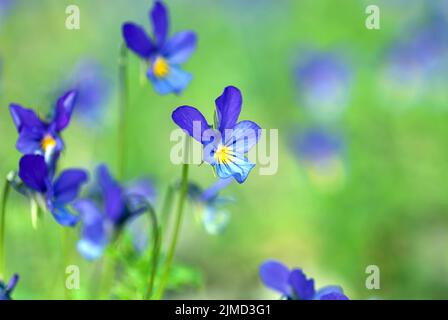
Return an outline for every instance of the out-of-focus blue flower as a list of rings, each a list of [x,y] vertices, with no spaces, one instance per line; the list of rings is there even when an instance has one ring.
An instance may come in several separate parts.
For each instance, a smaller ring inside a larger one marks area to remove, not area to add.
[[[240,90],[232,86],[228,86],[224,90],[221,96],[216,99],[216,124],[212,130],[200,111],[193,107],[189,106],[182,106],[177,108],[172,114],[172,118],[175,123],[192,137],[203,144],[204,148],[204,161],[212,165],[218,176],[222,179],[226,179],[232,177],[239,183],[243,183],[251,170],[255,165],[249,161],[245,155],[259,140],[261,128],[254,122],[246,120],[237,123],[241,111],[242,103],[242,98]]]
[[[111,175],[108,169],[105,165],[100,165],[97,169],[97,181],[101,190],[101,195],[100,204],[91,199],[82,199],[75,202],[74,208],[80,213],[82,224],[81,238],[78,243],[78,250],[86,259],[91,260],[98,258],[103,254],[105,248],[113,238],[123,227],[127,223],[145,211],[147,207],[154,195],[154,189],[150,183],[140,181],[127,189],[123,188]]]
[[[0,0],[0,28],[3,21],[10,12],[14,4],[14,0]]]
[[[19,279],[19,276],[16,274],[14,274],[12,278],[10,280],[8,284],[6,284],[2,281],[0,279],[0,301],[5,300],[12,300],[11,295]]]
[[[343,292],[342,288],[335,286],[326,286],[316,291],[315,289],[314,280],[311,278],[307,278],[302,269],[296,269],[290,270],[288,267],[277,261],[271,260],[263,263],[260,267],[260,277],[265,286],[278,292],[284,296],[287,300],[348,300],[348,298]]]
[[[296,83],[300,98],[301,103],[311,115],[317,119],[331,119],[339,115],[348,106],[351,87],[351,70],[341,57],[334,53],[322,52],[312,52],[307,55],[302,56],[294,71]]]
[[[192,79],[192,75],[182,70],[179,66],[187,61],[196,48],[197,40],[196,34],[191,31],[182,31],[175,34],[168,40],[169,28],[169,23],[168,10],[162,2],[156,1],[150,13],[154,37],[150,37],[141,26],[131,22],[126,22],[122,28],[123,37],[128,48],[143,59],[149,64],[149,69],[147,73],[147,77],[153,84],[156,91],[161,95],[172,93],[180,94],[185,89]]]
[[[343,182],[345,178],[344,151],[344,143],[341,137],[337,135],[318,128],[314,128],[304,132],[296,137],[294,143],[294,149],[297,155],[305,167],[310,180],[318,187],[331,187],[340,186]]]
[[[394,40],[386,52],[382,76],[380,77],[382,92],[386,99],[392,97],[393,101],[395,107],[405,107],[416,104],[420,104],[423,97],[429,97],[434,100],[439,96],[443,96],[446,103],[446,93],[445,86],[447,77],[446,76],[448,69],[448,34],[444,31],[448,28],[448,23],[441,18],[436,16],[428,23],[414,30],[407,28],[404,32],[399,35],[399,39]]]
[[[216,235],[222,233],[226,227],[230,219],[230,213],[227,206],[234,201],[233,198],[229,197],[221,196],[220,192],[230,184],[234,179],[229,178],[227,179],[220,179],[207,189],[203,190],[196,184],[189,184],[188,193],[193,202],[197,206],[197,210],[200,214],[200,218],[205,230],[210,234]]]
[[[131,218],[128,223],[128,229],[131,235],[134,249],[138,253],[142,253],[146,250],[150,236],[148,232],[151,226],[148,218],[143,215],[137,215]],[[133,208],[140,207],[139,202],[143,199],[151,205],[155,203],[156,199],[156,190],[151,180],[146,178],[143,178],[136,180],[127,185],[125,190],[126,194],[129,199],[135,199],[138,205]]]
[[[36,154],[43,155],[47,163],[51,163],[57,158],[64,147],[63,141],[60,135],[62,130],[64,130],[69,124],[76,97],[75,91],[69,91],[58,99],[52,116],[50,121],[40,119],[33,110],[24,108],[17,104],[10,104],[10,110],[11,116],[19,134],[16,146],[18,151],[25,155],[32,154]]]
[[[26,155],[21,158],[19,165],[19,177],[29,189],[28,195],[34,199],[39,203],[43,203],[53,216],[58,223],[64,226],[74,226],[78,222],[79,217],[72,214],[68,207],[78,196],[82,184],[86,183],[88,179],[88,175],[84,170],[78,169],[69,169],[62,171],[58,178],[54,179],[53,174],[49,169],[43,156],[39,155]]]
[[[99,63],[93,59],[83,59],[77,64],[64,85],[65,88],[74,88],[77,94],[74,115],[84,122],[92,126],[97,125],[104,111],[103,109],[107,104],[111,94],[111,84],[110,79],[106,76],[105,71]]]

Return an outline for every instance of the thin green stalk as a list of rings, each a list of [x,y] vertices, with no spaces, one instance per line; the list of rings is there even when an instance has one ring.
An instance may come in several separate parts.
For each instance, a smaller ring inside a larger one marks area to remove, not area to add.
[[[70,290],[67,286],[66,279],[66,272],[67,268],[70,264],[70,229],[68,228],[63,228],[62,231],[63,254],[63,265],[62,272],[63,276],[64,296],[65,300],[71,300],[72,298]]]
[[[161,282],[156,295],[155,294],[155,299],[161,299],[163,296],[166,287],[170,272],[172,263],[174,258],[175,251],[182,221],[183,211],[185,201],[187,192],[188,170],[190,168],[186,160],[182,168],[182,172],[181,187],[179,199],[176,214],[176,220],[173,235],[169,249],[167,254],[167,258],[164,266],[164,270],[162,275]]]
[[[162,205],[160,225],[162,229],[166,226],[169,220],[172,209],[173,197],[175,189],[172,185],[169,185],[165,196],[163,205]]]
[[[118,149],[118,173],[119,179],[123,179],[125,177],[126,163],[126,147],[127,125],[127,114],[129,103],[129,89],[127,72],[128,70],[128,50],[125,44],[122,44],[120,51],[119,68],[120,97],[120,110],[119,129],[118,136],[119,134]]]
[[[157,243],[155,241],[152,250],[152,258],[153,266],[150,280],[149,281],[147,295],[145,298],[151,299],[154,289],[155,279],[157,272],[157,268],[159,263],[160,255],[161,248],[163,240],[163,229],[166,224],[170,211],[171,213],[171,208],[172,200],[174,192],[174,188],[170,185],[165,196],[163,206],[162,204],[161,218],[158,224]]]
[[[5,244],[4,246],[5,240],[5,234],[6,212],[6,207],[9,194],[10,187],[10,183],[8,179],[6,179],[2,195],[2,200],[0,212],[0,280],[4,280],[5,272]]]
[[[158,222],[157,216],[151,205],[148,210],[150,217],[153,230],[152,234],[153,236],[153,246],[151,252],[152,255],[151,260],[152,264],[151,265],[151,271],[149,277],[148,285],[143,297],[146,300],[151,299],[153,291],[154,283],[157,270],[158,260],[158,252],[160,245],[160,226]]]

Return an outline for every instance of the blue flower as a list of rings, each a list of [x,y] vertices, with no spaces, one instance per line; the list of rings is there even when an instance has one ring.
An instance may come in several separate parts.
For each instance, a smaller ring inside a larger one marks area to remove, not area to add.
[[[324,163],[329,159],[340,154],[343,148],[343,142],[337,135],[328,133],[327,131],[317,128],[313,128],[306,131],[298,137],[295,145],[295,149],[298,155],[306,161],[312,162],[317,164]]]
[[[74,88],[77,94],[75,108],[75,116],[87,124],[93,127],[97,126],[111,93],[111,86],[110,79],[106,76],[105,71],[99,63],[93,59],[82,59],[76,66],[64,85],[65,88]]]
[[[177,108],[172,114],[172,118],[175,123],[192,137],[203,144],[204,148],[204,160],[212,166],[220,179],[226,179],[232,177],[239,183],[243,183],[251,170],[255,165],[249,161],[245,155],[258,141],[261,129],[256,123],[246,120],[237,122],[242,106],[242,98],[240,90],[232,86],[225,88],[221,96],[216,99],[216,112],[215,117],[216,121],[215,128],[211,128],[200,111],[193,107],[189,106],[182,106]]]
[[[318,186],[324,187],[340,185],[344,180],[345,176],[344,149],[344,143],[341,137],[333,133],[328,132],[319,128],[312,128],[295,137],[294,146],[294,150],[299,158],[303,163],[312,182]]]
[[[307,278],[301,269],[297,269],[289,270],[286,266],[279,262],[271,260],[264,263],[260,266],[260,277],[265,286],[282,294],[287,300],[348,300],[348,298],[343,292],[342,288],[335,286],[330,286],[324,287],[319,290],[315,291],[314,280],[311,278]]]
[[[172,93],[180,94],[185,89],[192,79],[192,75],[180,69],[180,65],[186,62],[196,48],[197,38],[195,33],[191,31],[182,31],[175,34],[168,40],[169,26],[169,20],[167,8],[160,1],[156,1],[150,13],[154,36],[152,39],[142,27],[134,23],[130,22],[123,24],[122,31],[125,42],[128,48],[143,59],[149,64],[149,69],[147,72],[147,77],[153,84],[156,91],[161,95]]]
[[[328,118],[337,116],[347,107],[351,82],[351,75],[348,67],[338,55],[332,53],[316,52],[311,53],[302,57],[295,70],[295,78],[302,104],[311,114],[317,118]]]
[[[82,223],[81,238],[78,242],[78,250],[86,259],[91,260],[98,258],[103,254],[104,250],[113,238],[122,228],[125,224],[142,213],[147,209],[147,205],[153,199],[154,191],[152,185],[147,182],[140,181],[127,189],[123,188],[111,175],[108,169],[105,165],[100,165],[97,169],[97,179],[101,192],[101,197],[99,204],[92,199],[81,199],[76,201],[73,206],[80,214]]]
[[[16,145],[18,151],[25,155],[32,154],[38,154],[44,156],[47,163],[51,163],[57,158],[64,147],[63,141],[60,135],[62,130],[64,130],[69,124],[75,101],[76,95],[75,91],[69,91],[58,99],[53,115],[50,121],[45,121],[39,118],[33,110],[24,108],[17,104],[10,104],[10,113],[19,135]]]
[[[207,189],[203,190],[196,184],[189,184],[188,191],[189,196],[197,207],[198,211],[201,213],[200,217],[205,230],[209,233],[214,235],[219,234],[224,230],[228,223],[231,215],[227,209],[229,203],[233,202],[233,199],[229,197],[225,197],[220,195],[221,190],[227,187],[234,179],[229,178],[227,179],[219,179]]]
[[[43,156],[39,155],[25,155],[20,159],[19,168],[19,177],[28,188],[30,196],[37,200],[38,203],[43,203],[52,214],[58,223],[64,226],[74,226],[78,222],[79,218],[71,213],[68,207],[77,197],[81,187],[88,179],[88,175],[84,170],[78,169],[69,169],[62,171],[58,178],[53,179],[53,174],[49,169]]]
[[[2,281],[0,279],[0,301],[5,300],[12,300],[11,295],[19,279],[19,275],[15,274],[14,275],[10,280],[8,284],[6,284]]]
[[[4,19],[7,17],[11,10],[14,5],[15,5],[14,0],[0,0],[0,28]]]
[[[426,99],[424,105],[428,105],[427,99],[438,102],[436,105],[445,105],[446,99],[445,89],[446,77],[448,66],[448,37],[445,31],[448,25],[442,18],[435,16],[430,18],[431,23],[426,23],[415,28],[409,29],[398,35],[400,39],[395,39],[387,49],[385,53],[385,59],[382,77],[379,78],[381,88],[386,99],[393,100],[385,102],[396,107],[406,107],[423,104],[421,100]]]

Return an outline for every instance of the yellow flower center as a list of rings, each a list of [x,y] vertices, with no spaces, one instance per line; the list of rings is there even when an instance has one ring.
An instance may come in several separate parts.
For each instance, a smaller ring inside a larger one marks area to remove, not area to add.
[[[48,134],[42,139],[41,144],[42,148],[44,151],[45,152],[49,149],[51,149],[55,147],[56,146],[56,142],[54,138],[49,134]]]
[[[224,164],[230,161],[231,153],[232,152],[231,148],[228,147],[224,145],[222,145],[218,147],[214,155],[215,159],[218,163],[224,163]]]
[[[154,75],[158,78],[162,78],[167,76],[169,72],[169,66],[167,60],[162,57],[157,57],[155,61],[154,60],[153,69]]]

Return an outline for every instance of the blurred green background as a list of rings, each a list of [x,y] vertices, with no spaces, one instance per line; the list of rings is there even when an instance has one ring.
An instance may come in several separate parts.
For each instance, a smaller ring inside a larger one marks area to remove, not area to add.
[[[263,287],[258,277],[258,267],[265,259],[276,258],[293,267],[300,267],[320,285],[340,284],[350,298],[413,299],[443,299],[448,297],[448,252],[445,247],[448,242],[448,147],[448,95],[443,85],[429,85],[430,79],[424,78],[417,88],[401,87],[402,93],[384,79],[385,54],[390,46],[404,39],[401,35],[430,21],[432,12],[448,14],[448,7],[434,8],[431,1],[290,0],[272,1],[220,1],[166,0],[170,11],[172,32],[187,29],[196,31],[199,38],[198,50],[183,68],[193,74],[194,80],[181,96],[158,96],[148,81],[141,81],[140,63],[136,55],[130,55],[131,107],[127,140],[127,179],[149,176],[155,181],[161,199],[168,184],[179,178],[181,168],[170,163],[170,133],[175,127],[170,116],[175,107],[186,104],[197,107],[212,120],[215,99],[228,84],[241,88],[244,103],[241,118],[255,121],[263,128],[279,130],[278,173],[262,177],[255,168],[243,185],[231,184],[223,194],[235,197],[228,226],[220,236],[207,234],[189,207],[185,217],[175,263],[188,267],[187,278],[194,284],[170,293],[169,298],[252,299],[277,298],[276,294]],[[127,20],[141,23],[149,30],[148,12],[152,5],[150,0],[53,0],[17,1],[0,18],[0,133],[0,177],[16,169],[20,154],[14,149],[17,135],[8,111],[9,103],[14,102],[46,113],[55,102],[55,93],[81,59],[88,57],[98,60],[111,82],[111,95],[101,116],[94,125],[87,126],[76,117],[63,135],[67,146],[60,165],[93,168],[104,161],[116,172],[118,102],[117,85],[119,48],[122,42],[120,25]],[[18,272],[21,276],[14,299],[63,299],[62,229],[48,214],[35,231],[31,225],[28,200],[13,192],[7,213],[6,238],[7,275]],[[337,52],[350,70],[351,80],[346,104],[337,119],[321,121],[310,115],[304,106],[294,78],[294,70],[303,53],[308,51]],[[337,173],[313,173],[306,161],[297,156],[291,144],[291,136],[316,124],[343,133],[344,155],[337,158],[342,164]],[[86,263],[77,253],[75,246],[78,230],[71,231],[73,246],[69,262],[81,266],[81,291],[73,294],[79,298],[90,298],[89,290],[95,287],[101,262]],[[381,10],[381,30],[368,30],[365,26],[367,4],[378,4]],[[81,11],[81,30],[67,30],[65,8],[71,4],[77,4]],[[191,168],[191,178],[205,188],[214,181],[211,169],[203,165]],[[381,290],[368,290],[365,286],[367,265],[377,265],[381,271]],[[436,77],[447,77],[446,69],[434,73]],[[413,95],[418,89],[418,99]]]

